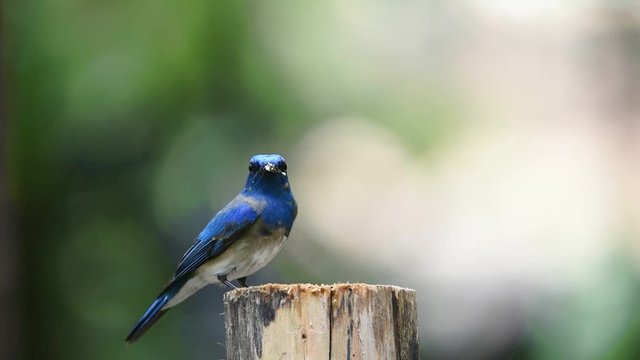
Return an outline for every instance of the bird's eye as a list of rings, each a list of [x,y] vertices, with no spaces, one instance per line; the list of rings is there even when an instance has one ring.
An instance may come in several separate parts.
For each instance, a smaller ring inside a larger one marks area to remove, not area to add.
[[[259,164],[255,163],[250,163],[249,166],[249,170],[250,172],[254,172],[259,170]]]
[[[280,162],[278,165],[279,170],[285,172],[286,172],[287,168],[287,164],[284,162]]]

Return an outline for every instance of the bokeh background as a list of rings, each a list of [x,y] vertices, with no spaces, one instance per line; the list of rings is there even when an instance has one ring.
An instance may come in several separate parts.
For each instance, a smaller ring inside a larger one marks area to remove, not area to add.
[[[233,197],[244,183],[248,158],[254,153],[277,152],[288,158],[292,187],[299,203],[299,216],[284,252],[249,282],[356,282],[387,283],[414,288],[418,291],[421,353],[424,359],[638,359],[640,354],[640,12],[637,2],[620,0],[426,1],[172,1],[4,0],[2,19],[3,75],[1,138],[0,359],[224,359],[223,288],[208,287],[166,315],[140,342],[127,346],[122,339],[171,275],[180,256],[212,214]]]

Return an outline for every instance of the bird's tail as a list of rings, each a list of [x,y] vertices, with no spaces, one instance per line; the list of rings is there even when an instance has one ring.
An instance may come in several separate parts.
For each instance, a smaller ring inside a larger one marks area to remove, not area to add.
[[[172,283],[167,286],[150,306],[136,324],[125,340],[126,342],[131,343],[135,341],[140,337],[158,320],[169,310],[169,308],[163,309],[163,308],[176,294],[184,284],[181,282],[176,283]]]

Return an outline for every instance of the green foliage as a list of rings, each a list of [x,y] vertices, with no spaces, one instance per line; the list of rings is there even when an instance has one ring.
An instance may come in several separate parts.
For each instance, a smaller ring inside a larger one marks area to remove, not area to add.
[[[123,338],[173,270],[173,262],[194,236],[193,230],[207,219],[198,218],[199,224],[188,223],[196,212],[209,215],[212,198],[216,207],[229,199],[209,193],[212,188],[227,197],[240,187],[247,157],[259,147],[282,142],[277,133],[264,130],[277,127],[275,113],[287,107],[285,90],[280,89],[278,97],[273,97],[269,70],[253,59],[255,45],[247,33],[249,10],[240,2],[221,3],[197,0],[186,4],[167,1],[119,1],[103,3],[73,0],[48,2],[8,1],[9,82],[12,117],[9,140],[12,193],[21,223],[19,234],[23,250],[25,305],[24,345],[25,358],[72,359],[152,358],[157,359],[192,358],[185,346],[184,335],[175,334],[181,311],[172,311],[150,335],[133,346],[125,346]],[[224,349],[215,347],[221,357]]]

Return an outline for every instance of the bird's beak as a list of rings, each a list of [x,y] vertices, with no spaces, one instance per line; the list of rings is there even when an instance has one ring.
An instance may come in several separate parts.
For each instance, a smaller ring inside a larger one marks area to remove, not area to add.
[[[272,173],[279,172],[278,168],[273,164],[271,163],[267,163],[264,167],[265,170]]]

